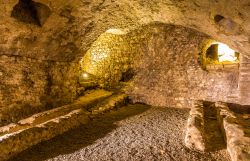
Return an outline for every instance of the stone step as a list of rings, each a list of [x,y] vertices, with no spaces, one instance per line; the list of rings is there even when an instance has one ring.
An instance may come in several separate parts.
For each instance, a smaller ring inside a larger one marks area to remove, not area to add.
[[[69,105],[64,106],[51,110],[36,114],[28,118],[19,121],[19,123],[15,124],[14,123],[0,128],[0,147],[1,151],[0,156],[0,160],[6,160],[18,153],[30,147],[43,141],[48,140],[82,124],[86,124],[91,120],[88,118],[94,117],[98,114],[121,106],[126,103],[127,96],[124,94],[116,94],[112,95],[112,92],[101,90],[96,90],[90,92],[73,103]],[[90,108],[90,111],[85,110]]]

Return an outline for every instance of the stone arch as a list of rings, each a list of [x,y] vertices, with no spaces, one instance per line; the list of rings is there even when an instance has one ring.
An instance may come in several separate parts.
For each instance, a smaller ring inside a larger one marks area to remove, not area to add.
[[[199,61],[204,70],[205,68],[206,70],[206,66],[210,64],[219,65],[223,65],[224,68],[224,65],[233,64],[238,64],[239,66],[240,60],[240,53],[231,49],[228,45],[217,41],[212,39],[209,39],[203,43],[202,51],[200,54]],[[231,56],[235,58],[235,60],[231,60],[224,58],[223,60],[222,55],[223,50],[231,50],[229,51],[225,51],[224,54],[227,52],[234,52],[234,55]]]

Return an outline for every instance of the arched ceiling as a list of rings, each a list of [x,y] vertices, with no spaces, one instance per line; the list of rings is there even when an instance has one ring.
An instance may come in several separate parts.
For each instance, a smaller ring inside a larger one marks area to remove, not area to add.
[[[71,61],[83,55],[100,34],[111,28],[121,28],[127,30],[135,29],[139,26],[154,22],[169,23],[184,26],[195,29],[208,35],[219,41],[226,43],[232,48],[247,56],[250,56],[250,0],[158,0],[152,0],[148,1],[142,0],[54,0],[32,0],[47,5],[51,10],[51,14],[42,27],[31,24],[22,23],[11,16],[12,9],[18,2],[18,0],[2,0],[0,3],[0,55],[19,55],[44,60],[67,61]],[[218,19],[214,20],[215,15],[220,15]]]

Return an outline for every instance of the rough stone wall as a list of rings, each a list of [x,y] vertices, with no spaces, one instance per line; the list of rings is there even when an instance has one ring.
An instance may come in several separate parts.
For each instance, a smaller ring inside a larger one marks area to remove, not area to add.
[[[228,44],[238,51],[249,57],[250,41],[249,37],[250,31],[249,0],[240,1],[230,0],[215,1],[205,0],[193,0],[181,1],[167,0],[163,1],[157,0],[146,1],[136,0],[72,0],[65,1],[61,0],[32,0],[35,2],[45,5],[50,9],[51,13],[47,19],[43,22],[42,26],[21,22],[11,16],[14,7],[18,2],[18,0],[2,0],[0,3],[0,56],[7,55],[10,57],[25,57],[31,59],[36,59],[41,61],[68,62],[82,57],[99,35],[109,28],[121,28],[129,30],[135,29],[139,26],[155,22],[170,23],[189,27],[207,34],[220,41]],[[214,17],[219,14],[223,17],[222,21],[215,21]],[[17,68],[6,64],[11,68],[15,69]],[[55,90],[59,92],[58,87],[55,86]],[[2,89],[0,93],[6,93]],[[47,67],[40,67],[41,70]],[[0,104],[7,108],[5,104]],[[60,71],[58,68],[54,71]],[[36,72],[41,73],[38,69]],[[28,88],[26,91],[30,91]]]
[[[131,98],[135,102],[141,102],[153,105],[162,106],[187,107],[191,105],[193,100],[204,99],[211,101],[222,101],[237,102],[238,98],[238,78],[239,72],[236,67],[230,70],[216,69],[204,70],[199,62],[199,53],[202,52],[202,47],[209,37],[203,34],[191,29],[179,26],[156,23],[146,26],[123,35],[117,35],[106,33],[100,36],[82,60],[82,65],[85,71],[94,75],[102,83],[106,83],[111,86],[118,82],[122,77],[124,72],[131,70],[134,75],[126,89]]]
[[[237,0],[223,0],[219,1],[213,0],[187,0],[183,1],[169,0],[153,0],[149,1],[135,0],[68,0],[32,0],[47,6],[51,10],[51,14],[46,20],[41,27],[31,24],[20,22],[11,16],[11,13],[18,0],[2,0],[0,3],[0,31],[0,47],[1,50],[12,50],[11,54],[15,53],[31,57],[39,57],[46,59],[61,61],[72,60],[78,58],[89,49],[90,45],[95,41],[100,34],[111,28],[122,28],[130,30],[142,25],[148,24],[154,22],[168,23],[185,26],[207,34],[219,41],[227,44],[239,52],[249,55],[250,43],[249,44],[250,28],[250,16],[249,11],[250,9],[249,0],[235,1]],[[223,17],[222,21],[215,21],[214,18],[217,14]],[[80,46],[83,52],[78,51]]]
[[[247,58],[243,56],[241,57],[240,74],[239,82],[240,98],[240,103],[243,105],[250,105],[250,59]]]
[[[40,25],[26,22],[22,22],[12,16],[12,12],[19,0],[4,1],[0,1],[0,13],[1,17],[0,24],[0,95],[0,125],[13,121],[32,114],[41,111],[65,104],[71,102],[76,96],[78,64],[71,61],[75,58],[73,55],[79,52],[79,48],[81,45],[79,38],[85,31],[80,32],[82,28],[78,26],[79,22],[74,20],[76,8],[72,9],[72,5],[76,5],[74,1],[71,6],[70,2],[60,4],[60,1],[53,1],[53,4],[47,1],[34,1],[34,3],[39,2],[50,10],[51,14],[45,20],[43,16],[42,10],[38,10],[40,21]],[[58,54],[61,55],[59,59],[54,56]],[[15,13],[20,15],[23,13]]]
[[[77,97],[77,89],[79,85],[78,81],[79,65],[78,63],[70,62],[49,62],[49,69],[45,72],[48,72],[48,76],[46,80],[48,83],[48,87],[46,95],[46,100],[48,105],[52,108],[70,103]]]
[[[71,102],[76,96],[77,77],[75,69],[77,69],[78,64],[58,62],[44,61],[25,57],[1,55],[0,60],[0,125],[13,121],[16,121],[23,117],[28,116],[34,113],[55,107],[59,105],[65,104]]]
[[[45,78],[47,77],[46,71],[46,67],[41,62],[37,62],[32,59],[20,57],[10,57],[5,55],[0,57],[0,73],[1,77],[0,82],[0,123],[7,121],[14,120],[22,115],[26,115],[35,111],[39,111],[42,104],[40,97],[46,93],[46,89],[47,83]],[[35,106],[37,108],[31,108],[31,106]]]
[[[191,107],[193,100],[202,99],[213,101],[223,101],[236,102],[238,99],[237,95],[238,81],[238,70],[232,70],[228,71],[220,70],[213,70],[207,71],[203,70],[201,64],[199,64],[199,54],[202,50],[202,45],[208,37],[194,30],[178,26],[173,26],[163,26],[151,34],[147,42],[146,42],[141,46],[142,54],[139,59],[134,61],[135,65],[136,75],[132,82],[131,89],[128,93],[130,94],[132,99],[136,102],[142,102],[153,105],[162,106],[185,107]]]
[[[125,72],[133,70],[133,64],[134,58],[138,56],[140,43],[146,39],[147,32],[143,32],[139,33],[140,30],[132,32],[133,33],[118,35],[114,34],[105,32],[93,43],[91,47],[88,51],[84,56],[80,62],[81,66],[81,70],[89,73],[94,76],[96,81],[102,86],[110,87],[116,85],[123,77]]]
[[[0,20],[0,42],[0,51],[9,51],[5,54],[14,55],[19,55],[34,58],[38,58],[42,60],[64,61],[73,61],[87,51],[95,39],[102,33],[111,26],[122,26],[124,27],[131,24],[132,19],[128,19],[118,23],[116,22],[122,20],[118,17],[125,17],[126,12],[118,14],[111,14],[114,12],[120,12],[121,8],[116,6],[116,3],[110,1],[94,0],[70,0],[66,1],[58,0],[33,0],[34,2],[43,4],[50,9],[51,13],[42,26],[34,25],[36,24],[22,22],[11,16],[14,7],[20,0],[4,0],[0,2],[0,14],[2,18]],[[128,10],[128,6],[123,9]],[[80,52],[80,47],[84,51]],[[131,16],[131,18],[135,16]]]

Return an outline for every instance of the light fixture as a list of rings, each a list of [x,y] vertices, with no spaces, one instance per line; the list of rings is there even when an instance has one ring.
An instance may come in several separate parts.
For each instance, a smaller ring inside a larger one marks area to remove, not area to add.
[[[83,72],[82,77],[86,79],[87,78],[89,77],[88,73],[84,73]]]

